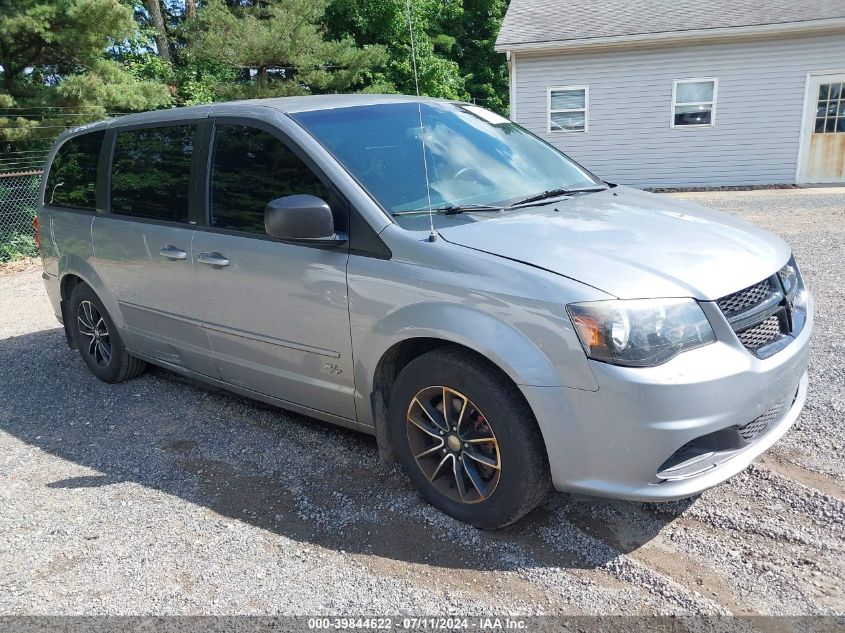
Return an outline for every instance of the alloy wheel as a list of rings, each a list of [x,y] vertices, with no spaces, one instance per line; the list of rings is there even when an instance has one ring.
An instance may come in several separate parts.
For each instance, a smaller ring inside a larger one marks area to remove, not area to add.
[[[486,417],[474,403],[464,394],[445,386],[431,386],[421,390],[411,399],[406,416],[408,440],[415,461],[430,483],[444,495],[455,501],[470,504],[484,501],[493,493],[500,479],[501,461],[498,441]]]
[[[78,330],[82,338],[80,343],[90,358],[100,367],[108,367],[112,356],[112,348],[107,324],[96,306],[90,301],[81,301],[77,311]]]

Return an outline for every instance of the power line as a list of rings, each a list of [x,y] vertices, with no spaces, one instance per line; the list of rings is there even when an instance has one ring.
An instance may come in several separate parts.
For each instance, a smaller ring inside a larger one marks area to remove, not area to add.
[[[60,111],[53,113],[49,111],[45,112],[40,112],[28,109],[17,109],[0,107],[0,111],[8,111],[13,112],[17,115],[21,115],[18,113],[24,113],[31,112],[35,115],[40,116],[68,116],[79,115],[92,116],[100,113],[100,111],[95,112],[77,111],[66,112]]]
[[[26,115],[14,113],[5,113],[0,110],[0,119],[12,122],[37,121],[62,121],[60,120],[73,121],[79,119],[92,120],[102,120],[98,117],[93,117],[90,115],[83,113],[69,114],[71,113],[59,113],[48,115],[28,113]]]
[[[59,125],[55,126],[0,126],[0,129],[32,130],[41,129],[67,129],[67,126],[62,126]]]
[[[90,107],[98,110],[98,106],[30,106],[26,107],[20,106],[16,106],[14,107],[4,107],[0,109],[9,110],[26,110],[49,109],[64,109],[77,110],[81,108]]]
[[[51,143],[57,138],[58,134],[49,136],[32,138],[28,137],[18,139],[8,138],[0,138],[0,143],[23,143],[44,142]]]

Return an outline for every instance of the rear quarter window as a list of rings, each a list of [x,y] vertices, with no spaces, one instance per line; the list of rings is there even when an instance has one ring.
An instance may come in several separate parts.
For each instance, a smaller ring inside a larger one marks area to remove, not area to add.
[[[74,137],[62,144],[54,158],[48,174],[44,202],[49,205],[64,206],[90,210],[96,210],[97,172],[101,147],[105,136],[105,131],[97,131]]]

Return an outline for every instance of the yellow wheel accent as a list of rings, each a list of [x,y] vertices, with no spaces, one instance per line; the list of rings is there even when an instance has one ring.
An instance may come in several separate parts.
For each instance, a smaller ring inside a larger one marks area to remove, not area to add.
[[[486,417],[471,400],[456,390],[443,386],[431,386],[420,390],[411,400],[406,413],[408,442],[417,465],[435,488],[448,497],[458,502],[470,504],[484,501],[493,493],[500,479],[501,461],[498,441]]]

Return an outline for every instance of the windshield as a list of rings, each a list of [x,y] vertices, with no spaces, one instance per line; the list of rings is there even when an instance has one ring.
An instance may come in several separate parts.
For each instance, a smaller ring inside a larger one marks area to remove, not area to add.
[[[483,205],[503,206],[550,190],[594,188],[603,184],[551,146],[503,117],[473,105],[442,102],[423,102],[421,106],[432,207],[437,208]],[[295,113],[291,116],[329,150],[388,213],[397,214],[396,220],[408,229],[424,228],[429,219],[402,213],[428,208],[417,102],[404,102]],[[496,215],[477,213],[473,219]]]

